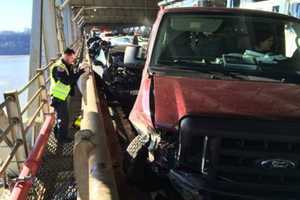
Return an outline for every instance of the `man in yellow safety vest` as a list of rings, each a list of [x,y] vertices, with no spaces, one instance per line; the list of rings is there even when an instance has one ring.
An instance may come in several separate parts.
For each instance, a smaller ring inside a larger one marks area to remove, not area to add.
[[[57,61],[50,67],[51,85],[50,92],[52,101],[51,105],[53,106],[56,113],[56,125],[54,128],[54,133],[57,140],[61,143],[67,143],[72,141],[68,136],[68,125],[69,121],[68,106],[68,97],[74,93],[74,87],[78,79],[85,71],[84,69],[79,69],[79,71],[75,72],[73,66],[75,62],[76,58],[75,53],[73,49],[67,48],[64,52],[62,58]]]

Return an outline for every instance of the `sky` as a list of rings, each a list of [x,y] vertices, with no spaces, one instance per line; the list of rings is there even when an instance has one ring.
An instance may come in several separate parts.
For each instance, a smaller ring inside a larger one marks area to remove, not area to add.
[[[31,20],[32,12],[32,0],[0,0],[0,31],[23,31],[24,29],[31,28],[31,24],[32,18]]]

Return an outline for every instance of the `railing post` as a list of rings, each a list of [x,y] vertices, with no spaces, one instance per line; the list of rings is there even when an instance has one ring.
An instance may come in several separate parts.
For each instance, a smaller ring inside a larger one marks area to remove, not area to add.
[[[9,123],[13,125],[11,131],[13,143],[14,143],[18,140],[16,139],[21,139],[23,142],[24,149],[18,149],[15,157],[16,157],[17,164],[19,169],[21,168],[20,163],[20,161],[28,156],[28,148],[26,140],[26,136],[24,132],[24,127],[22,118],[21,113],[20,105],[17,91],[12,91],[14,92],[9,92],[4,94],[5,101],[7,101],[7,114],[9,121]]]
[[[43,122],[45,119],[44,113],[49,113],[49,107],[47,91],[46,85],[46,81],[44,75],[44,69],[37,69],[35,74],[39,74],[37,81],[38,87],[38,89],[42,89],[38,98],[38,103],[39,107],[42,103],[44,103],[42,109],[43,112],[40,113],[40,120],[37,121],[40,123],[37,123],[36,119],[35,121],[30,132],[31,136],[30,143],[32,144],[30,145],[31,147],[34,145],[36,137],[37,137],[38,133],[37,131],[40,129],[41,123],[39,122]]]
[[[46,80],[44,75],[44,71],[41,69],[37,69],[37,73],[40,73],[41,74],[38,79],[39,87],[39,88],[43,88],[43,90],[41,92],[40,99],[40,103],[42,102],[46,102],[45,103],[42,109],[43,110],[43,114],[48,113],[49,113],[49,108],[48,97],[46,85]],[[44,117],[43,118],[44,120]]]
[[[32,127],[31,135],[32,133],[31,138],[31,142],[30,140],[31,146],[30,144],[31,150],[34,145],[36,141],[37,135],[38,137],[37,132],[38,129],[35,123]]]
[[[5,129],[9,126],[9,122],[8,118],[6,114],[2,108],[0,108],[0,134],[3,134]],[[11,148],[13,147],[13,143],[11,142],[12,138],[8,136],[4,136],[4,140],[7,145]],[[1,138],[0,140],[0,145],[1,143]]]

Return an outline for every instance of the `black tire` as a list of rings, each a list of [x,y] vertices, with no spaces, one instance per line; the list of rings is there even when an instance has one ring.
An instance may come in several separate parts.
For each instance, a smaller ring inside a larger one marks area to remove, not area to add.
[[[127,177],[128,182],[136,186],[141,190],[145,192],[149,192],[156,191],[160,186],[160,179],[156,173],[155,173],[151,167],[151,163],[148,160],[148,154],[149,152],[147,146],[148,141],[145,137],[138,135],[131,142],[127,148],[126,153],[124,157],[124,163],[123,165],[125,173]]]

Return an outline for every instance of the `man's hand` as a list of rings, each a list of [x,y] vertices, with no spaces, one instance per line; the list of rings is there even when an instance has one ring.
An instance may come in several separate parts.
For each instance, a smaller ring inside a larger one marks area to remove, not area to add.
[[[84,71],[84,75],[87,76],[91,74],[92,70],[88,63],[84,62],[79,65],[79,69],[80,71]]]
[[[83,69],[86,71],[87,70],[90,68],[88,64],[84,62],[79,64],[79,68],[80,70]]]

